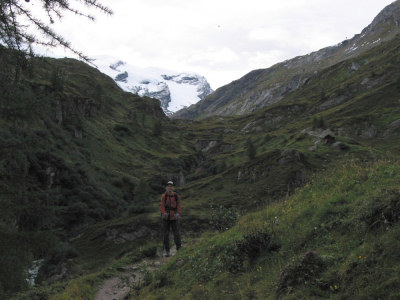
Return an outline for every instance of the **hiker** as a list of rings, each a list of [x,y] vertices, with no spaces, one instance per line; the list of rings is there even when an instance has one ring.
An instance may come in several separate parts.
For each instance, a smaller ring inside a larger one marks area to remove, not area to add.
[[[168,181],[166,188],[166,192],[162,195],[161,200],[161,214],[163,221],[163,243],[166,256],[169,256],[170,254],[169,236],[170,228],[171,226],[173,232],[175,245],[178,251],[181,246],[181,241],[179,229],[178,220],[181,215],[181,206],[180,195],[174,191],[174,185],[172,181]]]

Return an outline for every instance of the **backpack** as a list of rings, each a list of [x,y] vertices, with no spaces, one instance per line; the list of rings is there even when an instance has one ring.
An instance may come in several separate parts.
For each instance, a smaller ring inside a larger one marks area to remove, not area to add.
[[[174,195],[176,206],[174,207],[167,206],[166,201],[167,196],[167,192],[165,193],[164,194],[165,208],[167,212],[170,212],[171,209],[175,211],[177,210],[179,200],[178,195],[178,193],[176,192],[174,192]]]

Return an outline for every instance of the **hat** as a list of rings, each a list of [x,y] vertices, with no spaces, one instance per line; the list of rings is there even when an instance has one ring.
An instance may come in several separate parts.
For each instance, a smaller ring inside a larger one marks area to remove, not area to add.
[[[173,186],[174,185],[172,181],[168,181],[167,184],[169,186]]]

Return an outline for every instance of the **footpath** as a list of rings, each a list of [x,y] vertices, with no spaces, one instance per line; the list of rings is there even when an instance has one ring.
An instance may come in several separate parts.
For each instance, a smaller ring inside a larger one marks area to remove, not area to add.
[[[124,267],[119,275],[112,277],[108,279],[103,282],[95,296],[94,300],[122,300],[129,292],[133,286],[139,284],[142,279],[146,273],[151,272],[161,267],[165,263],[173,256],[177,253],[173,246],[169,257],[163,257],[159,255],[153,258],[147,258],[137,263]]]

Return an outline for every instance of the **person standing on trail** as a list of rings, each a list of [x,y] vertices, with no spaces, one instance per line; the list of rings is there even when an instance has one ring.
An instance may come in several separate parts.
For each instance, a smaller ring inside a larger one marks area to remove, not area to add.
[[[161,196],[161,206],[160,208],[163,221],[163,245],[166,252],[166,256],[170,256],[169,234],[171,226],[173,232],[175,245],[178,251],[181,246],[181,239],[179,229],[178,220],[181,215],[181,202],[180,195],[174,191],[174,185],[172,181],[168,181],[166,188],[166,192]]]

